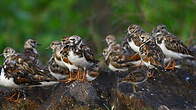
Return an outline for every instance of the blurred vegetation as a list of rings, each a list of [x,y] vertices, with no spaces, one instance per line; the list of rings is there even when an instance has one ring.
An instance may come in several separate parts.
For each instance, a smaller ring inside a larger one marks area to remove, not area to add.
[[[108,34],[113,34],[117,36],[119,40],[122,40],[126,30],[129,24],[138,24],[142,26],[145,30],[150,32],[157,24],[163,24],[167,25],[170,31],[174,33],[182,39],[185,43],[190,45],[195,44],[196,40],[195,38],[196,36],[196,0],[54,0],[16,0],[18,1],[10,0],[0,0],[0,52],[7,46],[14,47],[16,50],[21,51],[25,40],[32,38],[38,40],[42,45],[39,49],[41,52],[41,57],[46,59],[50,56],[50,50],[46,50],[52,40],[57,40],[61,39],[65,35],[71,35],[76,34],[81,36],[91,43],[99,54],[104,46],[103,38]]]

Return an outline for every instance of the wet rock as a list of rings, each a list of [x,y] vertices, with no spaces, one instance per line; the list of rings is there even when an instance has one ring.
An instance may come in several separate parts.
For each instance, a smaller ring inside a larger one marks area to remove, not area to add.
[[[94,103],[99,100],[99,97],[97,95],[96,89],[92,86],[93,85],[87,82],[80,82],[78,81],[73,83],[69,86],[69,91],[71,96],[74,97],[75,100],[79,102],[81,102],[85,104],[92,103]]]

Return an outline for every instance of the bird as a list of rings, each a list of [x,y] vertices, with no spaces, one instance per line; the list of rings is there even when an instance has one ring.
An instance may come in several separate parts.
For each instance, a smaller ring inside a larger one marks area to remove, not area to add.
[[[38,58],[39,56],[39,54],[36,48],[37,48],[38,45],[40,45],[38,42],[32,39],[28,39],[24,44],[24,53],[23,51],[24,56],[26,56],[29,60],[29,62],[33,62],[34,64],[41,65],[41,64]]]
[[[68,40],[69,43],[67,44],[69,45],[68,48],[68,55],[67,57],[70,62],[79,68],[83,68],[84,72],[82,79],[84,82],[86,78],[86,74],[87,75],[89,71],[88,70],[89,68],[93,69],[91,68],[97,67],[95,66],[99,63],[98,62],[95,58],[94,54],[91,48],[85,43],[84,42],[80,36],[76,35],[73,35],[69,37]]]
[[[126,56],[124,53],[123,48],[120,44],[116,43],[116,38],[112,35],[107,35],[105,39],[108,46],[104,49],[102,55],[103,53],[104,59],[110,70],[114,71],[123,72],[128,71],[129,67],[135,64],[140,64],[141,62],[140,58],[138,59],[134,59],[133,61],[132,56]]]
[[[139,53],[139,48],[143,43],[144,41],[141,40],[146,40],[151,38],[147,38],[152,36],[149,36],[147,37],[142,35],[146,33],[142,28],[143,27],[138,26],[140,25],[133,24],[129,26],[127,30],[127,35],[125,39],[126,39],[129,45],[135,52]],[[145,38],[147,39],[144,39]]]
[[[27,57],[25,57],[21,54],[16,52],[13,48],[7,47],[6,49],[5,47],[3,54],[5,58],[5,60],[3,64],[3,67],[1,71],[1,75],[0,84],[9,87],[15,87],[32,86],[46,86],[43,84],[48,84],[44,82],[48,82],[49,86],[50,81],[56,81],[56,78],[52,77],[51,75],[46,73],[42,70],[39,70],[35,64],[31,64],[27,63],[27,60],[29,59],[24,59]]]
[[[69,82],[75,80],[75,78],[72,78],[72,73],[73,75],[74,71],[78,70],[78,67],[77,67],[70,62],[67,57],[68,48],[66,44],[62,44],[64,43],[61,41],[53,41],[50,46],[53,51],[53,53],[51,61],[54,60],[55,65],[58,65],[59,70],[60,68],[66,71],[63,72],[64,76],[63,74],[64,78],[67,74],[65,73],[68,71],[65,69],[68,69],[69,73],[69,78],[63,81],[65,82]]]
[[[47,86],[55,84],[59,83],[58,82],[56,79],[49,74],[45,73],[43,70],[39,70],[39,68],[37,68],[36,64],[30,63],[27,60],[25,56],[22,55],[24,54],[16,53],[16,51],[12,48],[8,47],[4,49],[3,54],[3,55],[5,58],[3,65],[1,69],[0,80],[0,85],[5,87],[12,88],[21,88],[32,87],[43,86]]]
[[[55,57],[57,61],[58,57],[57,59],[56,56],[55,52],[59,50],[58,49],[62,47],[62,43],[58,41],[53,41],[50,45],[51,50],[52,48],[53,54],[48,62],[48,70],[50,71],[50,75],[51,73],[55,78],[59,80],[67,78],[67,77],[70,73],[68,68],[67,67],[63,67],[57,64],[56,60],[55,62]]]
[[[156,44],[160,47],[164,54],[167,58],[171,59],[167,66],[167,69],[174,69],[176,64],[175,61],[175,59],[185,59],[183,58],[195,59],[194,54],[188,49],[186,45],[173,34],[167,31],[167,27],[164,25],[159,25],[153,29],[151,33],[154,38],[156,39]]]
[[[139,54],[142,60],[142,61],[146,67],[147,67],[151,70],[159,70],[165,72],[165,67],[164,62],[165,56],[162,51],[160,47],[156,45],[156,43],[154,39],[152,39],[154,38],[150,39],[146,41],[140,46],[139,50]],[[152,74],[148,74],[149,77],[151,77],[154,75]],[[146,36],[150,36],[150,34],[146,33],[145,37]]]

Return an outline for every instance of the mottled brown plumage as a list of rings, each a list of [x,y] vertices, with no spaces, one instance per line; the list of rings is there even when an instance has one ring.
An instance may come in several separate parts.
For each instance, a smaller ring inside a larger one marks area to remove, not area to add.
[[[145,65],[150,68],[154,68],[163,69],[164,65],[164,60],[165,56],[162,51],[160,47],[156,45],[155,41],[153,40],[148,40],[150,41],[146,42],[143,44],[142,45],[139,50],[140,50],[140,56],[142,59]]]

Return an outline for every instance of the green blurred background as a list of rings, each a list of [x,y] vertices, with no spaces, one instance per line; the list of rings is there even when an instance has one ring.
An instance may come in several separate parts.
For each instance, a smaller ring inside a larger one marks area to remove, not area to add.
[[[51,41],[60,39],[64,36],[67,35],[67,36],[75,34],[79,35],[86,39],[95,50],[96,48],[96,52],[100,54],[105,44],[103,40],[105,36],[109,34],[114,34],[120,42],[125,35],[125,31],[130,24],[138,24],[142,26],[146,31],[150,32],[152,28],[159,24],[163,24],[167,25],[170,31],[174,33],[188,45],[196,44],[196,0],[14,0],[0,0],[0,52],[2,52],[5,47],[9,46],[14,48],[18,51],[22,51],[23,47],[24,41],[30,38],[36,39],[40,43],[42,44],[38,49],[41,55],[41,57],[45,62],[50,56],[50,50],[44,49],[48,47]],[[2,58],[1,56],[0,63],[2,63]]]

